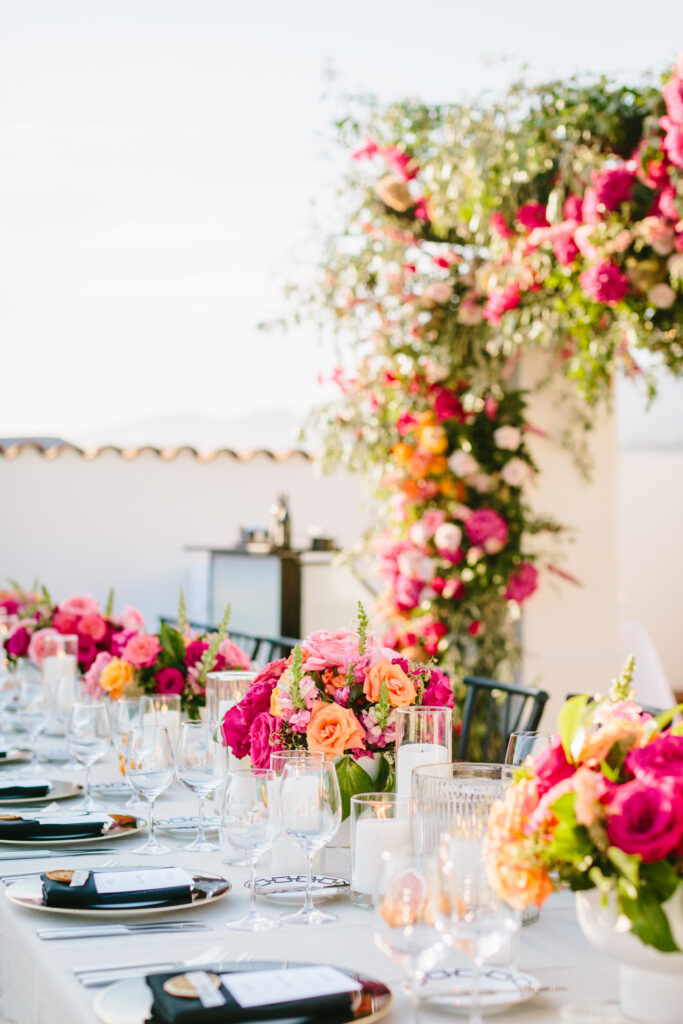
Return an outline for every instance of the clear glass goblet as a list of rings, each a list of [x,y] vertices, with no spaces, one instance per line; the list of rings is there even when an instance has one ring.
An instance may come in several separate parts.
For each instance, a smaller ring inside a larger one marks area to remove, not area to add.
[[[147,724],[152,724],[154,712],[153,704],[149,697],[144,696],[133,698],[122,697],[110,705],[110,713],[114,746],[118,755],[120,770],[132,794],[124,805],[125,809],[134,809],[140,804],[140,797],[133,788],[126,773],[126,751],[130,735],[133,730]],[[145,715],[151,715],[152,719],[145,719]]]
[[[176,753],[176,773],[181,782],[198,795],[198,829],[196,838],[190,843],[182,846],[181,849],[194,852],[211,853],[219,849],[218,844],[208,840],[205,830],[204,817],[204,800],[217,790],[225,777],[226,767],[226,749],[217,741],[214,724],[201,722],[182,723]]]
[[[505,765],[520,766],[530,757],[535,758],[551,745],[553,738],[552,734],[538,731],[518,731],[511,734],[508,743],[505,759]]]
[[[90,786],[90,768],[105,755],[111,740],[110,722],[105,703],[95,703],[75,702],[72,707],[67,722],[67,743],[72,754],[85,768],[85,796],[79,808],[89,812],[95,808]]]
[[[223,804],[222,827],[231,845],[243,853],[250,865],[250,885],[251,905],[246,915],[228,923],[227,927],[238,930],[255,931],[266,931],[278,926],[279,922],[261,914],[256,905],[255,865],[258,859],[271,848],[280,831],[280,822],[277,775],[272,770],[254,768],[228,772]]]
[[[165,727],[156,725],[146,725],[132,730],[129,739],[126,752],[126,774],[133,788],[147,803],[149,823],[149,838],[143,845],[135,849],[135,853],[146,855],[159,855],[171,852],[171,848],[159,842],[156,836],[156,826],[154,816],[154,803],[158,796],[173,783],[175,769],[173,748],[169,734]]]

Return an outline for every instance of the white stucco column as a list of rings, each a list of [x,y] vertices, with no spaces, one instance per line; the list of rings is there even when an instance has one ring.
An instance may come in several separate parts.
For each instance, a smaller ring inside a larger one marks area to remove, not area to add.
[[[567,404],[561,400],[567,386],[559,376],[556,383],[529,398],[528,421],[550,434],[547,440],[531,434],[528,443],[540,470],[536,482],[529,488],[529,498],[535,510],[562,523],[576,532],[562,546],[564,558],[550,560],[581,580],[581,588],[542,570],[539,590],[524,606],[522,625],[523,660],[522,677],[525,684],[541,686],[551,694],[542,726],[552,731],[564,696],[573,692],[605,692],[620,669],[618,649],[618,561],[617,537],[618,491],[617,487],[618,457],[616,421],[605,409],[592,413],[593,429],[586,437],[592,462],[591,481],[583,479],[568,454],[558,443],[561,431],[567,427]],[[528,388],[540,372],[540,358],[530,356],[521,367],[520,386]],[[550,550],[553,542],[540,535],[539,547]]]

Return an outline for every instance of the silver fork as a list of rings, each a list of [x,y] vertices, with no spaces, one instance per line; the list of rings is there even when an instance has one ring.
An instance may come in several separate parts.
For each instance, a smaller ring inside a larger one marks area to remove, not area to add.
[[[216,944],[199,954],[180,962],[158,962],[117,965],[106,965],[93,968],[75,968],[72,972],[79,982],[85,987],[99,987],[110,984],[115,981],[141,976],[152,971],[179,970],[189,967],[200,966],[216,961],[223,952],[223,944]]]

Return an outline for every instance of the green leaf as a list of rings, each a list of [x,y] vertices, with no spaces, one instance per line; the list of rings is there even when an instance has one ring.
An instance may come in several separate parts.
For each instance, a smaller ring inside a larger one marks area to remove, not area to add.
[[[568,760],[573,760],[571,750],[572,744],[579,728],[582,724],[589,701],[588,695],[583,694],[570,698],[562,707],[559,717],[559,732],[565,755]]]
[[[336,770],[342,798],[342,818],[345,819],[350,814],[350,803],[351,797],[359,793],[374,792],[374,784],[368,774],[350,755],[346,755],[336,763]]]
[[[660,731],[666,728],[670,724],[674,717],[683,711],[683,702],[675,707],[666,711],[664,711],[655,716],[654,719]]]
[[[376,792],[390,792],[394,790],[395,786],[395,773],[392,766],[384,755],[380,753],[379,757],[380,763],[377,776],[375,782]]]
[[[639,883],[639,874],[641,859],[640,855],[629,855],[622,850],[611,845],[607,850],[607,857],[621,875],[634,886],[637,887]]]
[[[562,822],[572,827],[576,826],[577,822],[575,811],[576,792],[569,792],[558,798],[549,808],[561,823]]]
[[[661,902],[665,902],[673,895],[681,881],[674,868],[667,859],[650,863],[643,864],[640,869],[640,877],[647,885]]]
[[[552,840],[544,850],[544,856],[550,861],[555,860],[564,861],[576,866],[592,855],[594,848],[586,829],[582,827],[577,827],[561,822],[555,830]]]
[[[678,948],[673,938],[668,920],[661,904],[654,893],[646,887],[641,887],[636,898],[630,898],[619,892],[618,897],[618,907],[631,921],[632,931],[644,944],[652,946],[662,952],[677,952]]]
[[[182,636],[172,627],[166,623],[162,623],[159,632],[159,637],[163,652],[170,667],[183,667],[185,656],[185,645]]]

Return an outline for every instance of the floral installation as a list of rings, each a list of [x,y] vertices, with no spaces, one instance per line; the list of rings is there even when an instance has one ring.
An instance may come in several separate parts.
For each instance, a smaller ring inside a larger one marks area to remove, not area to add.
[[[454,696],[449,677],[439,670],[423,664],[413,664],[385,646],[368,631],[368,619],[360,604],[357,630],[317,631],[298,644],[288,658],[267,664],[255,678],[244,698],[226,713],[222,727],[226,746],[239,758],[250,756],[255,767],[269,767],[271,752],[286,749],[302,749],[320,753],[335,761],[342,794],[344,818],[348,815],[350,798],[355,793],[393,790],[394,783],[396,708],[421,705],[454,707]],[[360,762],[366,758],[376,762],[370,775]]]
[[[597,888],[605,898],[615,896],[617,911],[628,929],[644,943],[664,952],[677,951],[664,905],[678,888],[683,872],[683,726],[670,724],[683,705],[652,718],[636,703],[631,685],[634,658],[630,658],[607,698],[571,697],[560,714],[560,731],[546,751],[528,760],[515,774],[515,781],[491,810],[485,854],[490,877],[499,894],[514,906],[541,905],[554,888],[552,875],[575,890]]]
[[[582,438],[590,424],[590,405],[609,396],[618,371],[640,380],[652,396],[655,368],[683,373],[683,59],[660,86],[569,80],[530,86],[516,82],[503,98],[441,105],[408,101],[382,106],[364,96],[352,101],[336,124],[338,141],[353,158],[340,190],[345,219],[324,250],[319,278],[310,289],[291,289],[298,303],[293,323],[307,316],[340,339],[340,364],[331,375],[341,394],[322,414],[325,462],[363,472],[377,484],[382,524],[371,538],[387,587],[380,605],[390,628],[388,639],[410,657],[437,657],[453,670],[508,677],[516,653],[514,620],[547,574],[571,575],[555,568],[554,523],[532,513],[530,497],[537,471],[528,442],[564,444],[582,462]],[[542,367],[534,388],[569,382],[569,397],[560,389],[567,420],[551,437],[528,417],[527,395],[519,384],[519,356],[532,350]]]
[[[104,610],[95,598],[88,595],[75,595],[56,605],[45,587],[34,594],[14,584],[12,591],[0,591],[0,606],[11,618],[4,644],[8,659],[15,664],[25,657],[41,669],[46,636],[54,634],[76,635],[78,639],[78,668],[84,676],[87,694],[94,697],[107,696],[111,699],[144,694],[180,694],[183,708],[195,718],[205,701],[206,674],[213,670],[234,669],[248,670],[251,666],[250,658],[227,634],[229,608],[216,634],[194,633],[189,626],[184,597],[181,589],[177,629],[164,623],[156,634],[146,632],[144,619],[138,610],[127,604],[119,614],[113,612],[114,596],[111,591]]]

